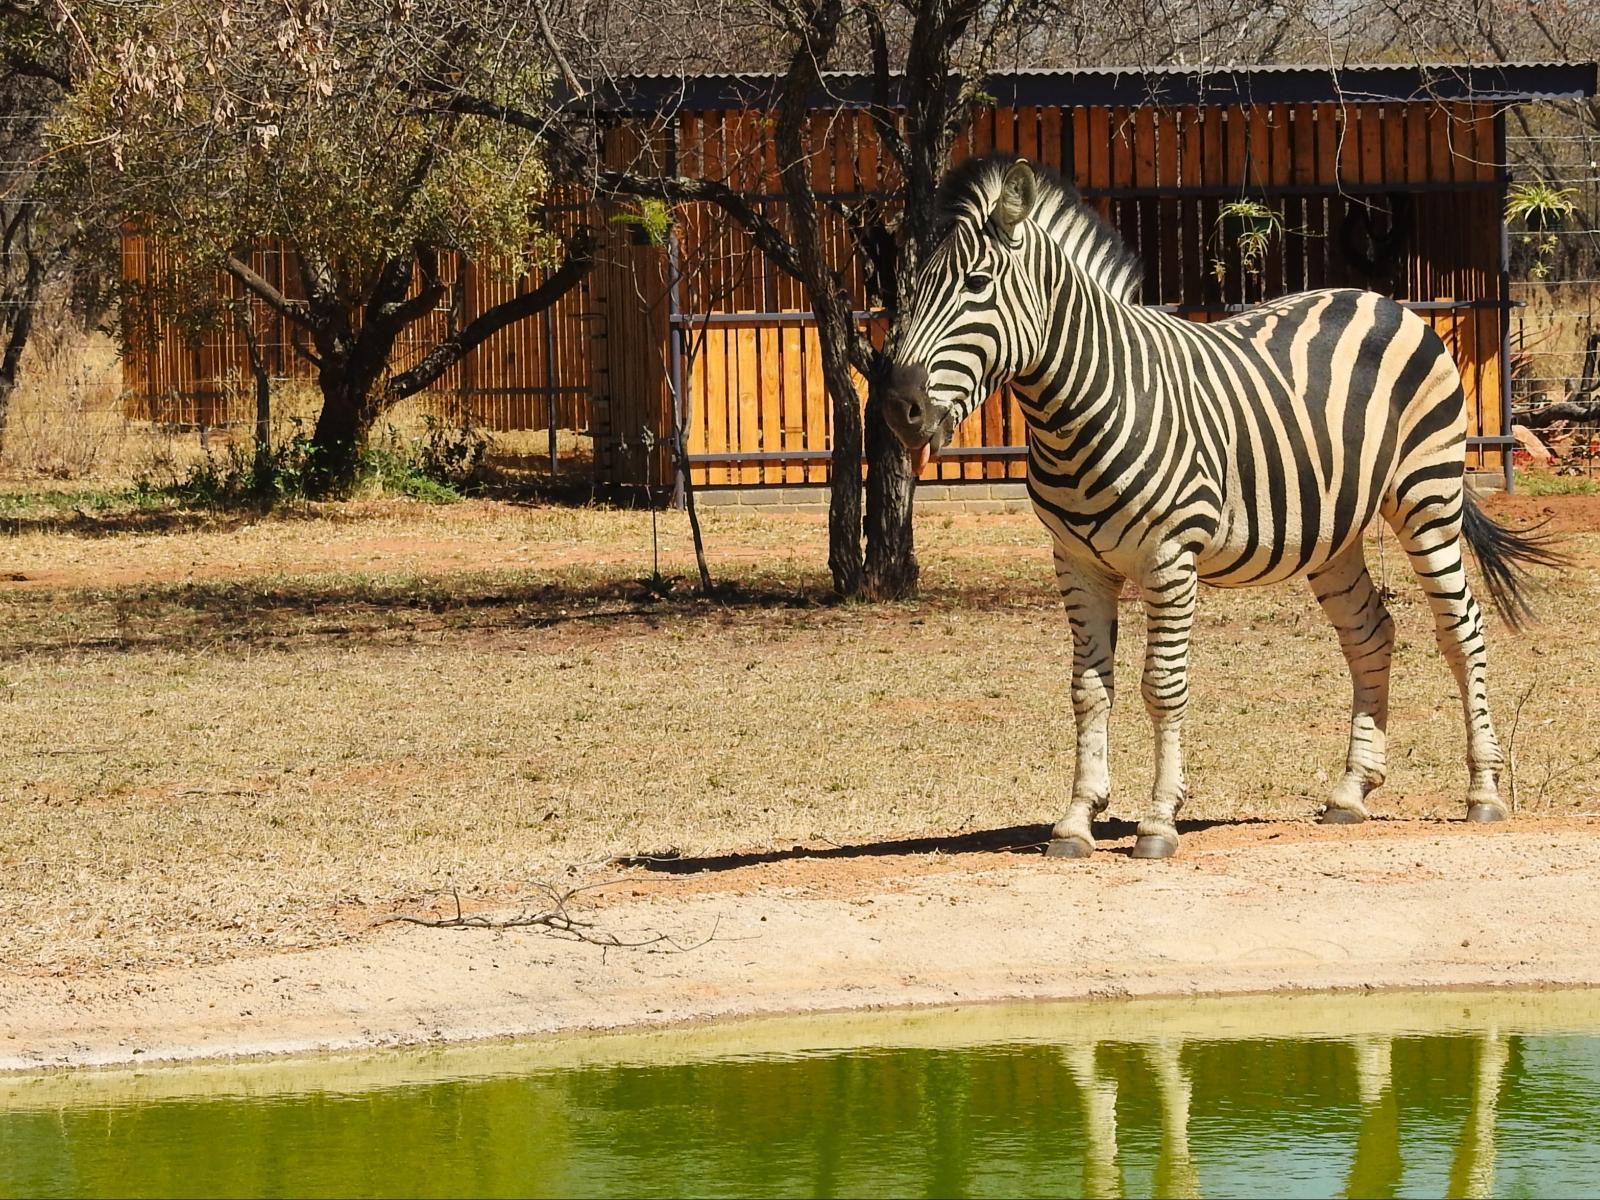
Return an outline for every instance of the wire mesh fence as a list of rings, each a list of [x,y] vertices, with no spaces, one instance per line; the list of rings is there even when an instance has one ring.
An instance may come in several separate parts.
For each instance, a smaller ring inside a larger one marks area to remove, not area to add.
[[[1513,309],[1510,332],[1512,410],[1517,422],[1535,430],[1551,456],[1548,464],[1539,464],[1536,445],[1516,453],[1522,465],[1548,465],[1558,473],[1600,477],[1600,132],[1588,131],[1553,136],[1507,137],[1508,158],[1520,166],[1518,181],[1545,185],[1557,211],[1555,219],[1523,218],[1510,222]]]

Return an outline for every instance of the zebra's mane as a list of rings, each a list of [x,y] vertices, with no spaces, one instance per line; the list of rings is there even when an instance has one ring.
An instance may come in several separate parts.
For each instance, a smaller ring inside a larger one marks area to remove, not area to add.
[[[1084,202],[1078,192],[1048,167],[1029,162],[1038,181],[1038,197],[1030,219],[1052,236],[1085,275],[1121,300],[1134,302],[1145,273],[1141,259],[1126,245],[1118,233]],[[950,172],[941,188],[938,204],[939,218],[944,227],[966,217],[981,225],[989,219],[998,198],[1006,172],[1020,157],[1003,151],[965,160]]]

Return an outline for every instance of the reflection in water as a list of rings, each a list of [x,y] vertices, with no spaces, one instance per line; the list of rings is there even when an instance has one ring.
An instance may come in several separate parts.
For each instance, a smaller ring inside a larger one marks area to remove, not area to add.
[[[1192,1082],[1181,1061],[1182,1042],[1163,1040],[1146,1045],[1145,1055],[1154,1080],[1162,1115],[1162,1136],[1151,1190],[1158,1195],[1184,1200],[1200,1197],[1199,1177],[1190,1153],[1189,1128]]]
[[[1089,1200],[1119,1200],[1122,1194],[1120,1173],[1117,1166],[1117,1082],[1114,1076],[1100,1073],[1096,1067],[1096,1043],[1081,1043],[1064,1047],[1062,1057],[1081,1097],[1083,1112],[1083,1180],[1081,1194]]]
[[[1064,1010],[1055,1038],[933,1048],[909,1046],[644,1063],[591,1063],[491,1077],[441,1078],[346,1092],[322,1088],[221,1094],[147,1093],[136,1103],[72,1102],[0,1083],[0,1195],[819,1195],[1348,1196],[1565,1194],[1600,1176],[1600,1037],[1511,1032],[1492,1023],[1472,1033],[1250,1038],[1074,1036],[1073,1016]]]
[[[1482,1040],[1468,1116],[1458,1141],[1447,1193],[1451,1197],[1480,1198],[1492,1195],[1496,1153],[1495,1138],[1501,1084],[1509,1056],[1508,1043],[1492,1026]]]
[[[1360,1118],[1344,1196],[1385,1200],[1399,1194],[1405,1167],[1400,1138],[1401,1112],[1393,1080],[1393,1037],[1364,1035],[1351,1041]],[[1189,1122],[1194,1084],[1182,1060],[1182,1042],[1163,1038],[1144,1045],[1143,1058],[1160,1118],[1160,1137],[1150,1190],[1154,1195],[1182,1200],[1201,1196],[1199,1175],[1190,1150]],[[1477,1064],[1472,1079],[1468,1114],[1456,1140],[1446,1195],[1471,1200],[1493,1195],[1496,1122],[1501,1081],[1508,1058],[1507,1040],[1493,1027],[1479,1039],[1459,1039],[1478,1044]],[[1082,1195],[1090,1200],[1116,1200],[1123,1195],[1123,1178],[1117,1162],[1117,1077],[1098,1067],[1097,1042],[1063,1047],[1062,1057],[1080,1094],[1084,1124]]]
[[[1392,1077],[1393,1038],[1368,1035],[1352,1042],[1360,1107],[1360,1126],[1345,1192],[1346,1197],[1388,1200],[1396,1195],[1403,1171],[1403,1162],[1400,1150],[1400,1113]]]

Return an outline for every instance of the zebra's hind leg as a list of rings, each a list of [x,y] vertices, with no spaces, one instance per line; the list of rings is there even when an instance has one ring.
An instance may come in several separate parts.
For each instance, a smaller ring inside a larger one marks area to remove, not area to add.
[[[1133,857],[1154,859],[1171,857],[1179,847],[1175,819],[1188,794],[1181,744],[1182,723],[1187,709],[1189,644],[1195,613],[1198,579],[1191,551],[1183,550],[1155,566],[1140,583],[1146,614],[1146,650],[1141,690],[1154,732],[1155,776],[1149,807],[1138,825]]]
[[[1107,727],[1114,697],[1114,663],[1117,635],[1117,597],[1122,581],[1120,577],[1103,575],[1080,565],[1062,553],[1058,545],[1055,556],[1056,570],[1071,628],[1073,651],[1071,695],[1076,727],[1076,752],[1072,790],[1067,813],[1055,824],[1047,853],[1055,857],[1087,857],[1095,847],[1091,823],[1109,804],[1110,788]]]
[[[1394,624],[1368,571],[1362,544],[1358,541],[1309,578],[1309,583],[1322,609],[1336,630],[1349,668],[1353,691],[1350,734],[1345,771],[1328,798],[1320,820],[1327,824],[1359,823],[1368,817],[1364,798],[1386,780],[1386,738],[1391,663],[1394,643]]]
[[[1487,657],[1482,612],[1469,587],[1462,556],[1463,494],[1459,484],[1452,495],[1402,499],[1395,506],[1391,523],[1424,590],[1435,619],[1437,644],[1454,673],[1462,703],[1467,737],[1468,771],[1467,820],[1484,822],[1503,820],[1507,814],[1498,794],[1498,776],[1504,768],[1504,758],[1495,733],[1487,698]]]

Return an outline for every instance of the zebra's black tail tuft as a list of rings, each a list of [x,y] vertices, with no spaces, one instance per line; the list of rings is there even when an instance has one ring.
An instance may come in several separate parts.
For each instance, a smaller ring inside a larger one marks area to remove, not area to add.
[[[1513,530],[1499,524],[1483,513],[1472,493],[1468,490],[1464,496],[1462,531],[1477,560],[1494,603],[1503,618],[1514,628],[1521,629],[1523,619],[1534,616],[1526,597],[1527,569],[1534,566],[1560,568],[1569,564],[1569,558],[1554,548],[1554,538],[1537,533],[1543,524],[1524,530]]]

